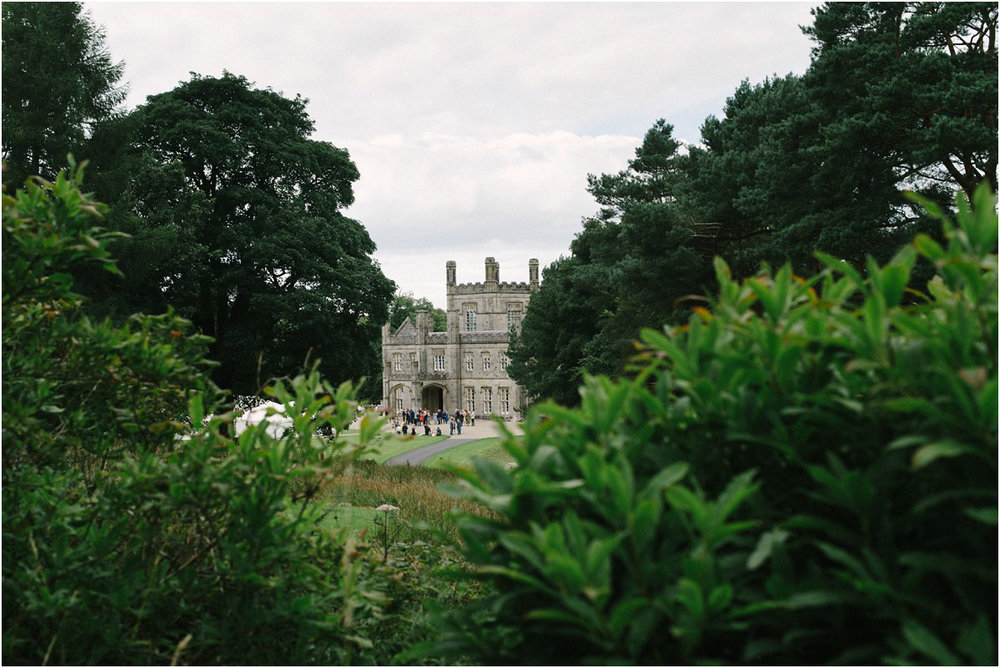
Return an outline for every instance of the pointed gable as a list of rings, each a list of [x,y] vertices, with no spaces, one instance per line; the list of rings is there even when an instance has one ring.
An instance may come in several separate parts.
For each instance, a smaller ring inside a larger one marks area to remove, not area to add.
[[[415,325],[408,316],[392,335],[391,338],[416,337],[417,333],[417,329]]]

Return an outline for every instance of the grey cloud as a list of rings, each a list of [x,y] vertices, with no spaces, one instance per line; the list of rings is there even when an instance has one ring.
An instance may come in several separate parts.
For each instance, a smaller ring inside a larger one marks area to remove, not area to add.
[[[742,78],[758,81],[769,75],[805,71],[811,45],[797,26],[810,23],[809,3],[344,3],[340,2],[180,3],[86,2],[96,22],[105,26],[112,57],[125,60],[130,108],[142,103],[147,95],[170,90],[193,71],[212,77],[225,69],[289,96],[303,95],[316,127],[315,137],[348,149],[362,173],[349,214],[364,223],[380,248],[377,254],[385,272],[405,289],[434,300],[441,281],[423,282],[461,252],[477,265],[502,246],[520,258],[539,257],[544,266],[566,251],[583,218],[596,210],[586,190],[586,174],[623,170],[646,130],[660,117],[675,125],[678,138],[697,143],[700,125],[709,114],[718,114]]]

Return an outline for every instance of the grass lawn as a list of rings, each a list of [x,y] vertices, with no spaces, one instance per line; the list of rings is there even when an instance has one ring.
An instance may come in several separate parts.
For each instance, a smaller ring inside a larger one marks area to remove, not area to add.
[[[330,531],[338,531],[346,527],[350,535],[357,537],[365,527],[375,528],[374,520],[376,516],[381,515],[381,511],[377,511],[372,507],[357,507],[344,503],[336,503],[329,506],[329,511],[320,524],[320,528]]]
[[[400,454],[444,440],[447,436],[405,436],[389,434],[381,441],[376,443],[369,453],[362,457],[372,459],[383,465],[390,459]]]
[[[501,438],[497,437],[491,437],[469,442],[444,451],[433,456],[424,462],[423,466],[427,467],[438,468],[445,462],[464,468],[473,468],[472,459],[477,457],[491,459],[498,462],[502,465],[513,461],[512,457],[500,447]]]

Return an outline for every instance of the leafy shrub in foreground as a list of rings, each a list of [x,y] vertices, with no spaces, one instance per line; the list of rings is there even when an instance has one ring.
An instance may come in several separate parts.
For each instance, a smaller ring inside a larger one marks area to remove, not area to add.
[[[481,460],[454,493],[479,500],[502,516],[498,521],[466,515],[459,519],[468,557],[477,567],[474,576],[495,581],[500,594],[448,619],[439,638],[418,648],[413,655],[461,649],[485,663],[561,664],[590,663],[996,663],[997,612],[997,221],[995,197],[984,186],[972,206],[959,198],[956,226],[926,202],[943,223],[947,246],[920,235],[882,268],[869,260],[866,277],[832,257],[820,256],[827,269],[805,281],[784,267],[743,282],[733,281],[724,263],[716,261],[720,294],[685,325],[662,333],[646,330],[631,382],[588,377],[579,410],[546,404],[529,412],[523,437],[506,436],[504,447],[519,464],[512,471]],[[908,278],[919,257],[931,263],[937,273],[924,295],[907,291]]]
[[[264,422],[232,439],[232,413],[219,413],[219,393],[205,375],[204,338],[186,333],[190,324],[173,315],[137,316],[123,328],[84,318],[69,276],[77,262],[98,262],[112,267],[105,248],[110,237],[92,224],[101,207],[79,191],[82,169],[49,182],[38,179],[3,201],[3,663],[206,664],[272,664],[347,663],[364,660],[371,643],[356,633],[383,598],[365,587],[362,548],[315,529],[320,516],[315,499],[322,485],[351,461],[342,442],[314,437],[320,427],[344,428],[356,414],[351,386],[329,387],[313,372],[269,390],[295,424],[281,439],[269,436]],[[360,448],[376,434],[379,425],[363,419]]]

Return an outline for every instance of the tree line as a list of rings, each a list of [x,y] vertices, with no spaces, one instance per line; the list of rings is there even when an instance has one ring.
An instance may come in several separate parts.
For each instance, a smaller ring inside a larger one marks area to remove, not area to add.
[[[98,199],[110,206],[104,226],[122,235],[110,245],[121,271],[113,273],[82,265],[75,270],[77,290],[88,298],[87,312],[121,321],[134,313],[164,313],[170,308],[211,338],[207,355],[218,363],[212,374],[217,384],[238,394],[257,394],[270,378],[293,375],[312,360],[321,359],[320,373],[336,381],[372,377],[367,393],[378,395],[381,365],[374,345],[396,288],[371,257],[376,247],[363,225],[342,213],[353,201],[353,185],[360,175],[347,150],[310,138],[315,128],[301,96],[290,99],[227,71],[220,77],[193,76],[172,90],[148,97],[144,104],[129,112],[121,111],[123,66],[105,48],[103,31],[91,21],[80,3],[6,3],[3,7],[3,149],[6,186],[13,189],[35,174],[52,179],[70,153],[89,160],[88,183]]]
[[[599,207],[570,243],[570,252],[544,269],[542,285],[527,309],[520,336],[510,345],[510,374],[533,396],[575,405],[584,371],[620,376],[641,328],[683,322],[717,286],[711,257],[723,256],[737,277],[750,277],[763,267],[790,262],[797,273],[812,273],[821,267],[813,252],[822,250],[864,271],[866,255],[882,261],[921,232],[941,236],[937,225],[903,193],[912,190],[946,208],[961,190],[970,200],[977,185],[984,181],[997,188],[997,6],[989,3],[827,3],[813,10],[814,24],[802,29],[814,41],[810,66],[804,75],[775,76],[755,85],[745,80],[726,101],[721,117],[709,116],[701,127],[701,144],[683,147],[664,118],[652,125],[624,171],[588,176],[588,188]],[[915,269],[916,281],[928,279],[932,269],[925,262]]]

